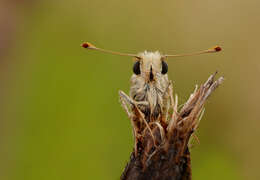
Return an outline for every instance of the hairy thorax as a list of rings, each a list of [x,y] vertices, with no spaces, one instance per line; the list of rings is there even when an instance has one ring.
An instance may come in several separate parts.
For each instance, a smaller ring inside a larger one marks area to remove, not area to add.
[[[148,82],[146,82],[144,78],[141,76],[132,75],[131,80],[131,82],[130,97],[139,103],[138,105],[140,109],[145,115],[147,118],[145,119],[156,119],[162,111],[163,106],[165,106],[165,104],[163,96],[167,95],[166,88],[167,90],[167,85],[169,84],[167,75],[162,75],[159,73],[157,73],[154,78],[154,81]]]

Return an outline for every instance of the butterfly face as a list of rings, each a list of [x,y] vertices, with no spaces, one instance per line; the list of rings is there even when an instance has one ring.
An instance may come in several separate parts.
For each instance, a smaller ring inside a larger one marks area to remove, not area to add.
[[[165,91],[168,84],[168,78],[167,74],[168,70],[168,66],[166,62],[164,57],[158,52],[148,52],[139,53],[138,57],[139,57],[133,66],[133,73],[131,80],[131,85],[130,95],[134,100],[139,101],[145,101],[149,102],[149,107],[146,108],[154,112],[148,112],[156,116],[161,111],[162,101],[162,97]],[[142,111],[146,111],[144,107]]]

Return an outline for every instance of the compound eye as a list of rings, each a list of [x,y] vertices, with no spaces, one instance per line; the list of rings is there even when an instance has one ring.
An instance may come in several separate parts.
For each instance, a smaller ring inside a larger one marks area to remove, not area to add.
[[[139,75],[141,73],[140,68],[140,61],[136,61],[133,66],[133,70],[134,74]]]
[[[164,61],[162,61],[162,69],[161,73],[164,74],[166,74],[168,71],[168,66],[166,62]]]

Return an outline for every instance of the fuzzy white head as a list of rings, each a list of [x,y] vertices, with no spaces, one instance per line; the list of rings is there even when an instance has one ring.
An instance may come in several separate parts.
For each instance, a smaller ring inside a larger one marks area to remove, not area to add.
[[[134,73],[131,78],[131,82],[130,97],[136,101],[147,102],[150,104],[148,106],[140,105],[140,108],[145,115],[151,115],[156,118],[162,110],[163,102],[163,96],[166,92],[166,88],[168,87],[169,83],[167,74],[168,70],[168,67],[165,61],[165,57],[158,52],[159,51],[153,52],[149,52],[145,51],[145,52],[139,54],[136,62],[134,63],[133,70]]]

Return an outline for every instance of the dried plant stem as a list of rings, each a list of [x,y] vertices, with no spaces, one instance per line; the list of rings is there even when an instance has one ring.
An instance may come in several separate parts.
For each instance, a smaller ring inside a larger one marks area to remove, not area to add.
[[[176,94],[175,100],[172,96],[172,88],[170,88],[171,93],[169,98],[171,99],[171,105],[170,109],[172,112],[170,119],[165,122],[165,120],[147,123],[146,124],[146,128],[137,130],[133,121],[132,124],[136,141],[134,150],[131,155],[130,160],[126,166],[120,180],[187,180],[191,179],[191,168],[189,147],[188,146],[190,138],[193,134],[196,139],[194,132],[197,130],[203,111],[204,113],[204,105],[206,100],[211,94],[223,81],[223,77],[221,77],[215,81],[213,80],[216,74],[211,75],[205,83],[198,88],[196,88],[182,108],[178,111],[177,109],[178,105],[178,98]]]

